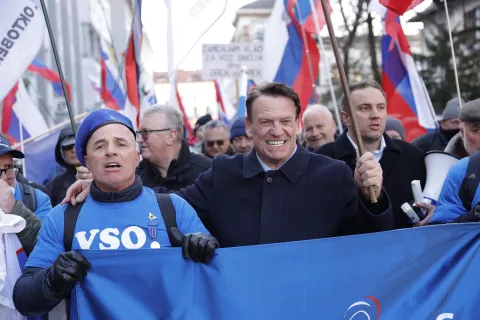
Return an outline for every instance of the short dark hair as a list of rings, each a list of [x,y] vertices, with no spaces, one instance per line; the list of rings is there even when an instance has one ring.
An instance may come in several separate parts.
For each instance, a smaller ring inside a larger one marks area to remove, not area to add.
[[[268,82],[257,86],[251,91],[246,100],[246,110],[248,118],[252,120],[252,107],[256,99],[263,95],[264,96],[279,97],[285,97],[290,99],[294,102],[296,110],[296,120],[300,116],[301,110],[301,106],[299,97],[297,93],[289,86],[282,83]]]
[[[368,88],[373,88],[379,90],[383,95],[386,99],[386,94],[383,89],[382,87],[377,81],[373,80],[362,80],[364,81],[357,82],[349,85],[350,94],[357,90],[360,90]],[[345,94],[343,94],[340,100],[340,105],[342,106],[342,110],[344,110],[345,112],[346,106],[346,99]]]

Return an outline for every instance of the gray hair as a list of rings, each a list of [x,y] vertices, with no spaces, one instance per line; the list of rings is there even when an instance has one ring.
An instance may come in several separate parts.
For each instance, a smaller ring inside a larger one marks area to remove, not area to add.
[[[178,140],[182,140],[184,137],[184,126],[183,115],[179,109],[170,105],[166,104],[164,105],[155,105],[150,107],[144,112],[143,117],[144,118],[148,117],[155,114],[163,115],[165,120],[165,125],[171,128],[176,130],[178,134]]]
[[[230,130],[229,128],[223,121],[219,120],[211,120],[205,124],[203,128],[203,134],[205,135],[207,129],[222,128],[230,135]]]
[[[315,112],[316,111],[320,111],[324,112],[327,116],[329,121],[333,121],[333,116],[331,112],[326,106],[319,104],[314,104],[309,106],[308,106],[303,115],[302,120],[304,123],[306,116],[307,116],[311,113]]]

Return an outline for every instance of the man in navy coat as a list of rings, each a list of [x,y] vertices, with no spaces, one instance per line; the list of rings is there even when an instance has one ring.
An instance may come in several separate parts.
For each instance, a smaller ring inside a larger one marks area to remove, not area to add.
[[[253,138],[254,148],[250,153],[231,156],[222,155],[213,159],[212,168],[199,176],[194,184],[176,192],[192,205],[207,228],[219,241],[222,247],[242,246],[330,237],[361,233],[389,230],[393,228],[393,216],[388,196],[382,186],[382,169],[371,153],[366,153],[358,159],[354,174],[344,162],[308,152],[296,142],[301,108],[299,98],[293,89],[286,85],[278,83],[266,83],[253,89],[246,101],[247,116],[245,120],[248,135]],[[77,193],[85,188],[85,184],[76,183],[69,191],[68,197],[72,202],[83,201],[88,190],[72,198]],[[368,190],[371,185],[374,189],[378,202],[373,204],[370,200]],[[157,191],[168,192],[163,187]]]

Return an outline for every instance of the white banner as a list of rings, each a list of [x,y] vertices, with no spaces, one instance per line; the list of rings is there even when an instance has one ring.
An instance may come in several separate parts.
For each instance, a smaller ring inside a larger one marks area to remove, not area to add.
[[[259,43],[255,44],[248,44],[204,44],[202,54],[203,63],[202,76],[202,80],[213,80],[229,78],[230,79],[240,79],[241,76],[242,66],[246,66],[248,78],[258,82],[262,82],[263,52],[263,44]]]
[[[45,33],[45,23],[41,7],[33,2],[28,0],[1,0],[0,23],[0,100],[3,100],[7,94],[19,79],[22,74],[31,63],[41,47]]]

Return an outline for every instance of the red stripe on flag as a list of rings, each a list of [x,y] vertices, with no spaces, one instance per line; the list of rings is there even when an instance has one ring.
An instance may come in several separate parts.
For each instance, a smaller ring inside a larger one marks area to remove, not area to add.
[[[3,102],[2,119],[2,131],[3,133],[7,133],[10,127],[11,122],[12,120],[13,112],[13,108],[15,101],[15,96],[18,90],[18,81],[14,86],[8,93]]]
[[[130,35],[128,50],[127,48],[125,65],[126,87],[127,94],[128,98],[131,103],[137,110],[137,127],[139,126],[140,120],[140,103],[138,83],[138,69],[137,62],[135,58],[135,51],[133,38],[133,34]]]
[[[396,118],[400,120],[405,127],[406,135],[405,139],[408,141],[412,141],[416,137],[427,133],[427,130],[419,124],[417,116],[414,112],[410,106],[401,95],[395,88],[393,84],[387,76],[383,72],[382,86],[387,95],[387,109],[389,115]]]
[[[188,118],[186,115],[182,100],[179,94],[178,85],[176,85],[176,97],[178,104],[179,108],[181,111],[183,115],[183,120],[188,134],[187,135],[187,140],[193,139],[193,130],[188,120]]]

